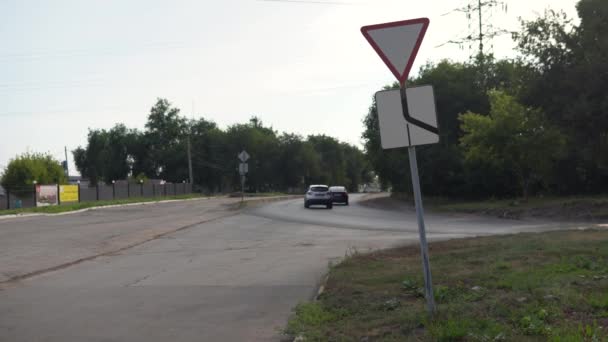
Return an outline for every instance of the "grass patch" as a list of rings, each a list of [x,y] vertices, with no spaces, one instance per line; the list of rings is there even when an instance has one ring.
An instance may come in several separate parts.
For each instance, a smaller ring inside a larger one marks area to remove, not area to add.
[[[186,195],[182,195],[162,197],[152,198],[134,198],[105,201],[97,201],[68,204],[64,204],[57,206],[48,206],[32,208],[28,208],[5,210],[0,210],[0,215],[14,215],[30,213],[42,213],[53,214],[79,210],[95,207],[135,203],[154,202],[169,200],[200,198],[201,194],[188,194]]]
[[[456,240],[429,244],[438,313],[431,320],[426,313],[419,248],[415,246],[355,255],[332,267],[324,292],[317,301],[298,305],[290,319],[286,332],[294,336],[303,336],[306,341],[608,341],[608,231],[598,230],[568,231]]]

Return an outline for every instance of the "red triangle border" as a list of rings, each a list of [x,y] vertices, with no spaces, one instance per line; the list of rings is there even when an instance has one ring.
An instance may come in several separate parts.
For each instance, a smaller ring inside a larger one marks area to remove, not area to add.
[[[402,86],[404,86],[408,76],[423,40],[430,22],[429,18],[417,18],[408,20],[385,23],[365,26],[361,28],[361,32],[366,39],[384,62],[392,73],[399,81]],[[414,48],[403,73],[399,72],[389,60],[384,53],[371,37],[368,32],[373,30],[403,26],[414,25],[417,24],[424,24],[416,42]]]

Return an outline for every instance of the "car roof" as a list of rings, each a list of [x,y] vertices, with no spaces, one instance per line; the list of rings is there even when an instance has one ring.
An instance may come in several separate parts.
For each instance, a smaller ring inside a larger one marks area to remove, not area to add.
[[[328,187],[327,185],[317,184],[315,185],[310,185],[309,188],[316,187]]]
[[[330,190],[345,191],[346,191],[346,188],[343,186],[332,186],[331,185]]]

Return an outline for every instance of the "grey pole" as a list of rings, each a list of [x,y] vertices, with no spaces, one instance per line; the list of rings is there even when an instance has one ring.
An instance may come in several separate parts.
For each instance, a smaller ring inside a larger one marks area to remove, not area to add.
[[[416,212],[419,229],[421,253],[422,258],[425,286],[425,295],[427,302],[427,311],[432,315],[436,310],[433,291],[428,248],[424,220],[424,213],[417,166],[416,151],[414,146],[410,146],[408,149],[412,183],[414,192]]]
[[[243,175],[241,175],[241,181],[242,197],[242,203],[244,200],[244,190],[245,176]]]
[[[190,134],[187,138],[187,148],[188,163],[189,177],[189,181],[192,185],[193,181],[193,175],[192,162],[191,151],[191,147]]]

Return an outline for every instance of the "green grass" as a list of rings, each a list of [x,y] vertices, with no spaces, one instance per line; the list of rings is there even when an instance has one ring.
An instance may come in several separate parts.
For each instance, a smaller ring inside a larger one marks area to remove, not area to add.
[[[135,203],[154,202],[168,200],[173,200],[197,198],[202,196],[199,194],[188,194],[184,195],[170,196],[165,197],[149,198],[134,198],[105,201],[97,201],[68,204],[64,204],[57,206],[48,206],[32,208],[15,209],[7,210],[0,210],[0,215],[11,215],[33,213],[42,213],[53,214],[79,210],[88,208],[115,205]]]
[[[358,254],[331,268],[329,279],[324,292],[316,302],[299,304],[290,319],[285,332],[291,335],[303,337],[308,341],[608,341],[608,231],[588,230],[515,235],[456,240],[430,244],[430,251],[435,297],[439,310],[432,319],[426,314],[421,265],[418,245],[366,254]]]

